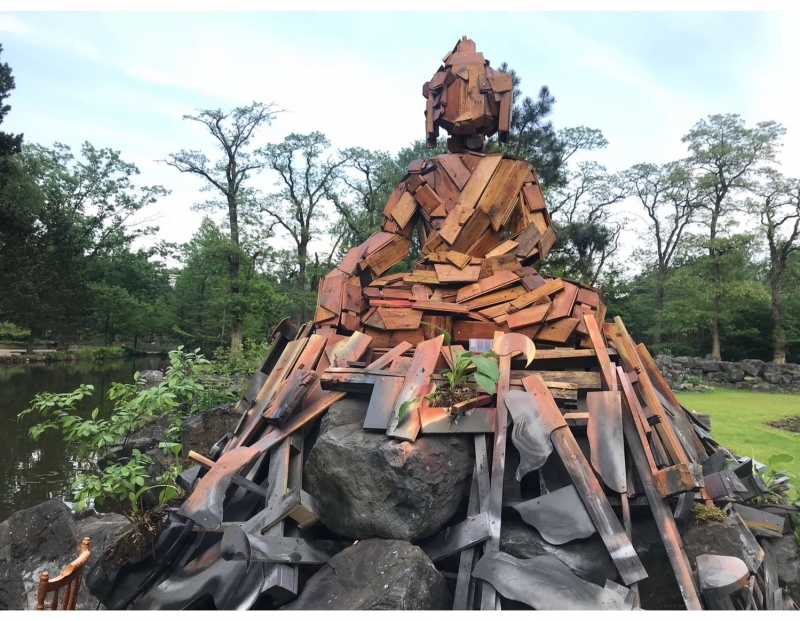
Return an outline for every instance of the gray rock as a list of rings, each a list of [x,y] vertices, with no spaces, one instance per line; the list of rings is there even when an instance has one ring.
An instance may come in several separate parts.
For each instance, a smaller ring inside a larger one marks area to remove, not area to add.
[[[91,536],[90,548],[92,556],[87,564],[88,568],[101,557],[103,550],[130,524],[124,517],[116,515],[101,515],[88,517],[76,523],[69,508],[60,500],[54,499],[15,513],[0,525],[0,610],[31,610],[35,608],[38,581],[42,571],[49,571],[51,578],[59,575],[66,565],[77,557],[82,539]],[[84,586],[80,591],[76,606],[79,609],[97,609],[99,603]]]
[[[451,434],[421,436],[413,443],[394,440],[381,433],[365,432],[362,428],[367,406],[366,400],[349,398],[332,405],[323,419],[318,438],[309,456],[304,473],[304,488],[319,501],[321,521],[334,532],[357,540],[375,537],[413,541],[439,532],[453,516],[470,485],[474,459],[471,436]]]
[[[147,388],[155,386],[159,384],[163,381],[164,375],[162,371],[158,370],[147,370],[140,373],[140,378],[144,379],[146,383]]]
[[[444,579],[421,549],[405,541],[370,539],[361,541],[333,557],[306,583],[300,595],[281,610],[446,610],[451,608],[451,598]]]
[[[503,517],[501,533],[500,550],[518,558],[531,558],[542,555],[550,555],[556,557],[570,568],[579,577],[602,586],[606,579],[614,580],[618,573],[613,564],[598,534],[596,534],[586,539],[578,540],[559,545],[552,545],[545,541],[534,528],[521,521]]]
[[[232,430],[241,415],[235,411],[235,404],[231,403],[209,408],[190,417],[183,422],[181,434],[182,449],[185,457],[191,449],[204,455],[223,435]]]
[[[707,381],[716,382],[722,382],[726,381],[727,377],[727,373],[720,371],[715,371],[707,373],[704,379]]]
[[[800,602],[800,547],[794,542],[791,532],[778,540],[771,540],[773,553],[776,558],[779,582],[781,586],[788,586],[789,592],[792,597],[796,602]]]
[[[697,363],[700,368],[705,372],[715,372],[720,370],[720,362],[715,360],[702,360]]]
[[[745,376],[745,372],[741,369],[734,366],[732,368],[726,371],[727,380],[731,382],[740,382]]]
[[[751,375],[755,377],[759,376],[763,367],[765,363],[762,361],[754,359],[746,359],[739,362],[738,365],[745,373]]]

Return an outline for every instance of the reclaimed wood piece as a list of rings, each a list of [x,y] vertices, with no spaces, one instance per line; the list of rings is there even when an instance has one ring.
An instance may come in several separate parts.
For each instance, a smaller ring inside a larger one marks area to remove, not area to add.
[[[461,218],[466,210],[473,210],[503,158],[499,154],[495,156],[482,158],[464,186],[458,199],[453,209],[448,215],[443,225],[438,234],[452,246],[461,231],[462,224]]]
[[[470,264],[471,257],[469,255],[453,251],[452,250],[445,253],[445,259],[453,265],[459,269],[463,270],[466,266]]]
[[[305,398],[313,384],[319,380],[319,376],[316,372],[303,369],[296,369],[282,382],[262,417],[270,423],[279,426],[283,425]]]
[[[513,330],[517,328],[543,323],[551,307],[549,300],[546,304],[540,304],[519,310],[516,312],[510,312],[507,316],[506,321],[509,328]]]
[[[479,310],[478,314],[488,319],[493,319],[502,315],[506,315],[511,306],[512,302],[506,302],[490,307]]]
[[[543,195],[538,184],[533,184],[525,183],[522,188],[528,208],[532,211],[542,210],[546,207]]]
[[[503,399],[509,390],[510,370],[511,359],[515,352],[511,351],[506,351],[502,339],[504,333],[496,332],[494,336],[493,350],[500,356],[499,367],[500,373],[497,385],[497,403],[493,450],[492,455],[491,477],[487,510],[490,517],[490,537],[484,545],[484,553],[498,552],[500,547],[502,501],[508,421],[508,409]],[[488,582],[484,581],[482,586],[481,603],[481,610],[495,610],[499,601],[495,588]]]
[[[615,365],[612,364],[606,346],[605,340],[593,315],[585,315],[583,320],[596,355],[601,374],[603,390],[616,390],[617,388]]]
[[[438,407],[421,407],[419,410],[422,434],[473,433],[485,434],[494,432],[495,422],[496,413],[494,408],[487,408],[479,407],[471,409],[461,415],[451,416],[451,409]]]
[[[362,260],[364,253],[364,244],[361,244],[352,248],[346,253],[341,262],[338,269],[348,275],[354,275],[357,271],[359,262]]]
[[[547,296],[552,295],[560,291],[564,288],[564,283],[559,277],[546,282],[545,284],[522,295],[511,303],[511,307],[513,311],[519,311]]]
[[[649,503],[653,516],[679,587],[680,592],[687,610],[702,610],[697,587],[677,527],[668,505],[658,492],[652,473],[652,458],[648,456],[634,417],[629,409],[623,408],[623,430],[628,447]],[[620,384],[623,388],[629,383],[623,369],[618,367],[617,371]]]
[[[488,204],[481,205],[481,209],[485,211],[489,217],[492,228],[497,232],[507,222],[513,209],[516,205],[518,200],[518,195],[523,181],[530,170],[530,165],[526,162],[522,160],[517,160],[513,164],[507,177],[503,185]]]
[[[526,390],[534,395],[538,404],[542,415],[553,421],[552,425],[555,429],[551,434],[551,439],[586,507],[609,553],[625,584],[629,585],[646,578],[647,574],[636,553],[630,540],[615,514],[589,464],[540,376],[534,373],[524,379],[523,384]]]
[[[399,308],[379,307],[377,312],[387,330],[413,330],[418,328],[423,314],[421,310],[415,310],[412,308]]]
[[[569,338],[573,333],[579,322],[579,320],[571,317],[567,317],[543,326],[536,336],[537,340],[547,341],[548,342],[562,344],[566,343]]]
[[[426,214],[432,214],[442,203],[442,201],[429,184],[423,183],[414,190],[414,197],[416,201],[422,208]]]
[[[506,239],[488,252],[485,256],[487,258],[499,257],[508,253],[512,253],[519,244],[518,242],[512,239]],[[515,259],[513,254],[510,256]]]
[[[320,376],[320,384],[323,390],[334,390],[344,392],[362,394],[369,394],[373,391],[373,387],[383,378],[403,378],[403,373],[387,370],[376,370],[330,367]]]
[[[420,311],[437,312],[455,314],[467,314],[469,311],[466,306],[460,304],[432,301],[413,302],[412,308]]]
[[[478,310],[489,306],[493,306],[508,301],[512,301],[527,291],[525,287],[521,285],[516,285],[478,296],[464,302],[458,302],[464,304],[470,310]]]
[[[471,575],[475,557],[476,547],[472,546],[461,551],[458,573],[456,579],[456,586],[453,598],[453,610],[471,610],[473,605],[475,580]],[[474,467],[467,511],[467,518],[476,516],[479,512],[477,461],[477,447],[476,450],[476,462]],[[482,438],[484,453],[485,451],[485,439],[481,436],[474,436]]]
[[[584,304],[596,309],[599,307],[600,301],[600,296],[599,292],[589,288],[585,285],[582,285],[579,289],[576,299],[576,303]]]
[[[554,295],[553,300],[553,304],[546,319],[549,322],[564,318],[570,317],[577,294],[578,288],[571,283],[564,281],[562,290]]]
[[[387,435],[393,437],[413,442],[419,433],[420,425],[418,410],[421,405],[420,400],[413,400],[429,392],[430,376],[434,369],[445,337],[441,336],[425,341],[417,345],[411,366],[392,415],[391,422],[387,430]],[[402,420],[399,418],[401,406],[406,402],[411,402]]]
[[[520,277],[510,271],[503,271],[486,278],[479,280],[473,284],[463,287],[458,290],[456,299],[458,303],[462,303],[508,287],[520,281]]]
[[[365,253],[365,257],[359,265],[366,264],[371,269],[375,276],[381,276],[399,261],[407,256],[410,246],[410,240],[401,235],[393,235],[392,239],[379,249],[371,253]]]
[[[624,495],[627,490],[626,481],[625,452],[622,425],[622,410],[620,393],[616,390],[591,391],[586,395],[587,406],[590,414],[587,432],[590,447],[591,463],[594,469],[608,487],[620,494]]]
[[[655,427],[662,442],[674,464],[686,464],[690,461],[683,446],[678,439],[672,427],[671,418],[667,417],[648,374],[644,370],[644,365],[639,357],[632,339],[628,333],[621,318],[617,315],[614,319],[617,335],[623,347],[617,346],[623,361],[627,365],[626,370],[636,370],[639,379],[638,386],[643,400],[652,411],[660,420]]]
[[[438,281],[443,284],[454,283],[473,283],[479,280],[480,274],[480,266],[467,265],[464,269],[459,269],[453,265],[445,264],[435,264],[435,271]]]
[[[407,283],[416,283],[433,285],[437,285],[441,284],[436,274],[435,270],[426,270],[414,269],[412,273],[403,277],[403,281]]]
[[[469,168],[465,165],[457,154],[448,154],[436,157],[437,164],[445,171],[449,178],[455,185],[460,192],[462,190],[472,174]]]
[[[445,333],[451,334],[453,326],[453,318],[449,315],[436,315],[424,314],[421,324],[422,338],[417,341],[425,340],[429,340]]]

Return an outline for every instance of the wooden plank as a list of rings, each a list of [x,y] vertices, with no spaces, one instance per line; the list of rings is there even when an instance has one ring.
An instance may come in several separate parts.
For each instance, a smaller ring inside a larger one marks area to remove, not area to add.
[[[635,418],[629,409],[623,408],[623,429],[630,454],[635,464],[656,524],[678,584],[680,592],[687,610],[703,610],[698,596],[696,583],[676,525],[668,505],[658,492],[652,473],[652,458],[647,458],[645,444],[637,431]],[[622,368],[617,368],[618,379],[622,387],[626,387],[627,377]]]
[[[590,338],[597,357],[598,364],[600,368],[603,385],[603,390],[617,390],[615,366],[611,361],[606,346],[605,340],[595,320],[594,316],[588,315],[583,318]]]
[[[412,308],[396,308],[382,307],[377,309],[377,312],[384,324],[387,330],[413,330],[418,328],[422,317],[422,311],[416,310]]]
[[[461,230],[461,218],[465,210],[473,210],[502,160],[501,156],[483,157],[465,185],[460,196],[453,209],[448,215],[443,226],[439,232],[440,236],[452,245],[456,240]]]
[[[471,590],[470,585],[474,588],[474,578],[471,576],[476,549],[475,547],[467,547],[461,554],[455,592],[453,598],[453,610],[467,610],[472,608],[472,599],[468,596]],[[477,462],[473,471],[471,489],[468,504],[467,514],[468,518],[479,514],[479,506],[477,472]],[[485,441],[481,435],[482,441],[485,452]]]
[[[593,308],[598,308],[600,301],[600,294],[597,292],[584,286],[579,288],[576,300],[578,303],[585,304]]]
[[[518,195],[523,181],[530,170],[530,165],[522,160],[517,160],[514,163],[502,187],[493,197],[491,201],[488,205],[481,205],[481,207],[489,216],[492,228],[497,232],[506,223],[511,214],[511,211],[517,203]]]
[[[546,282],[545,284],[522,295],[511,303],[511,307],[513,311],[519,311],[543,298],[554,294],[560,291],[564,288],[564,283],[559,277]]]
[[[414,193],[415,200],[420,204],[427,214],[431,214],[443,203],[429,184],[423,184],[418,187]]]
[[[412,309],[455,314],[467,314],[469,311],[466,306],[459,304],[434,301],[422,301],[418,302],[414,302]]]
[[[410,240],[400,235],[393,235],[393,238],[381,248],[370,254],[366,254],[362,262],[369,266],[376,275],[379,276],[386,272],[400,260],[406,256],[410,247]]]
[[[413,401],[414,399],[430,392],[430,376],[435,367],[444,338],[441,334],[440,336],[418,344],[416,348],[412,364],[392,415],[392,421],[387,430],[387,435],[393,437],[413,442],[419,433],[420,425],[418,410],[423,405],[422,400]],[[405,402],[411,402],[402,420],[399,419],[400,409]]]
[[[518,242],[512,239],[507,239],[489,251],[485,256],[488,258],[499,256],[509,253],[513,252],[515,248],[519,245]]]
[[[507,321],[508,327],[513,330],[517,328],[543,323],[545,318],[549,311],[552,303],[548,301],[547,303],[535,305],[513,313],[508,314]]]
[[[574,331],[578,324],[579,320],[571,317],[567,317],[546,325],[537,333],[537,340],[540,340],[554,343],[563,344],[567,341]]]
[[[440,164],[452,182],[453,182],[460,192],[464,187],[472,174],[470,170],[461,160],[457,154],[450,154],[437,157],[437,163]]]
[[[550,322],[569,317],[572,315],[572,309],[579,289],[571,283],[563,281],[564,289],[553,296],[553,303],[546,319],[547,322]]]
[[[624,583],[629,585],[646,578],[647,574],[622,525],[619,521],[583,453],[541,378],[536,374],[532,374],[523,380],[523,384],[528,392],[533,394],[539,406],[541,415],[553,420],[557,426],[551,433],[551,440],[575,486]]]
[[[454,251],[451,250],[444,254],[447,261],[453,264],[457,268],[462,270],[469,264],[471,259],[470,255],[465,254]]]
[[[520,285],[491,292],[487,294],[472,298],[464,303],[467,308],[472,311],[514,300],[525,293],[527,290],[524,286]]]
[[[411,274],[403,277],[403,281],[407,283],[417,283],[433,285],[437,285],[441,284],[439,281],[435,271],[421,270],[415,270]]]
[[[483,309],[478,311],[479,314],[487,319],[493,319],[499,316],[507,314],[513,302],[505,302],[500,304]]]
[[[467,265],[465,269],[459,269],[453,265],[436,263],[434,267],[438,282],[443,284],[452,283],[473,283],[479,280],[480,274],[480,266]]]
[[[372,393],[363,425],[363,429],[385,432],[391,421],[392,414],[397,406],[397,401],[404,384],[404,376],[398,377],[381,377],[374,383]]]
[[[406,190],[406,185],[404,182],[397,185],[392,192],[383,210],[383,215],[387,217],[391,215],[392,211],[395,207]],[[366,247],[363,249],[366,251]]]
[[[523,191],[528,208],[532,211],[536,211],[545,209],[545,201],[539,185],[537,184],[526,184],[523,187]]]
[[[500,289],[502,289],[520,281],[520,277],[512,272],[508,271],[504,271],[479,280],[476,283],[460,288],[457,294],[457,302],[461,303]]]

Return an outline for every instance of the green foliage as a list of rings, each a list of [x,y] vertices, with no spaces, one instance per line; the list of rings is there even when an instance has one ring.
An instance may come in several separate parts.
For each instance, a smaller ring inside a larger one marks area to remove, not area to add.
[[[471,378],[490,395],[494,395],[499,377],[499,370],[498,363],[493,358],[498,359],[497,353],[489,351],[476,354],[469,351],[460,351],[456,353],[451,346],[451,354],[453,354],[453,368],[441,372],[447,378],[449,391],[454,392],[466,384]]]
[[[0,342],[16,344],[24,343],[30,335],[30,330],[16,326],[16,325],[10,322],[0,322]]]
[[[166,414],[168,422],[167,441],[158,445],[164,452],[173,456],[176,465],[156,479],[154,485],[145,486],[146,468],[153,461],[135,448],[130,459],[111,464],[101,472],[82,473],[74,485],[79,510],[91,499],[113,498],[123,507],[130,503],[132,513],[139,511],[138,498],[148,489],[160,489],[160,502],[166,502],[178,492],[174,482],[181,469],[176,460],[182,448],[178,441],[183,418],[197,409],[205,390],[200,378],[200,370],[211,363],[197,350],[188,353],[181,347],[169,353],[170,365],[165,373],[163,382],[155,387],[144,389],[145,382],[138,372],[134,374],[134,384],[113,383],[106,396],[113,406],[111,416],[102,420],[96,407],[86,419],[76,414],[76,406],[83,398],[92,394],[94,386],[83,385],[68,394],[39,393],[31,402],[31,406],[17,416],[21,420],[33,414],[42,421],[30,427],[29,433],[34,440],[50,428],[58,431],[66,442],[73,444],[80,459],[94,459],[113,446],[120,445],[124,448],[135,431],[158,416]]]
[[[702,377],[696,375],[688,374],[684,376],[683,383],[685,383],[694,386],[698,386],[703,384]]]

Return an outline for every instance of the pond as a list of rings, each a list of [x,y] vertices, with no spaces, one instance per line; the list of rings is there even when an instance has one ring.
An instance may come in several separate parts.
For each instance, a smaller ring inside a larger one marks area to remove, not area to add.
[[[57,431],[48,429],[35,443],[28,435],[28,427],[36,422],[35,415],[28,421],[18,422],[16,414],[28,407],[30,400],[39,392],[47,391],[55,393],[70,392],[82,384],[92,384],[95,389],[94,394],[79,405],[78,413],[87,415],[97,406],[103,416],[109,413],[104,397],[112,382],[132,383],[134,371],[166,368],[167,360],[156,355],[126,359],[11,366],[0,366],[0,492],[0,523],[15,511],[40,503],[52,497],[72,501],[71,484],[74,480],[78,464],[70,448],[63,444]]]

